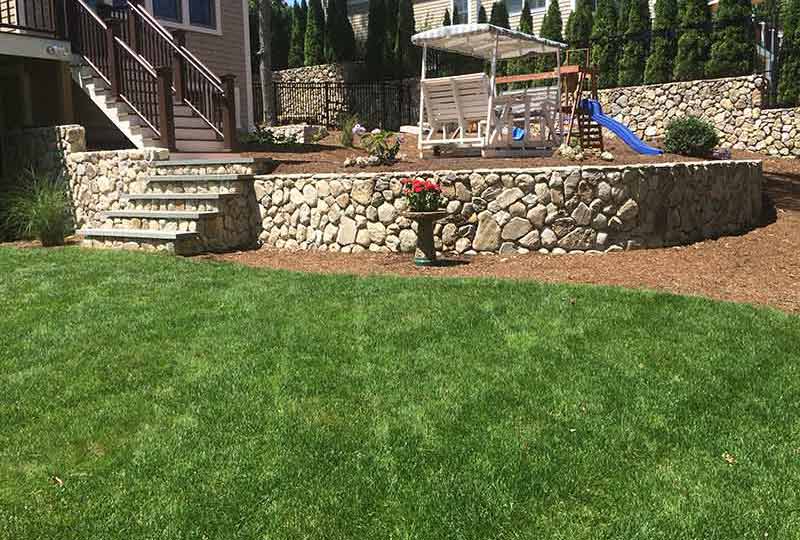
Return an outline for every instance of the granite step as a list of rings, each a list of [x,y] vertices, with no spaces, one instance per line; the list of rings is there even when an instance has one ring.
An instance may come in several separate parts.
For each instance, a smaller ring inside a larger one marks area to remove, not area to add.
[[[173,219],[196,220],[218,216],[220,212],[216,210],[206,211],[162,211],[140,210],[116,210],[101,213],[104,218],[130,218],[153,219],[165,219],[169,220]]]

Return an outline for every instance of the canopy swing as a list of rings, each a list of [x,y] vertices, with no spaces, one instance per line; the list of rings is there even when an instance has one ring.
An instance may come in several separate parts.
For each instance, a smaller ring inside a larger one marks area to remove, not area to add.
[[[480,149],[483,156],[507,155],[511,156],[532,155],[551,149],[559,144],[562,130],[561,86],[530,88],[497,94],[496,62],[533,55],[556,54],[556,80],[559,81],[561,70],[561,50],[566,48],[565,44],[488,24],[460,24],[433,29],[416,34],[411,39],[412,43],[423,48],[420,87],[420,106],[418,148],[421,156],[427,150],[442,146],[461,148]],[[490,72],[448,77],[426,78],[428,48],[480,58],[490,62]]]

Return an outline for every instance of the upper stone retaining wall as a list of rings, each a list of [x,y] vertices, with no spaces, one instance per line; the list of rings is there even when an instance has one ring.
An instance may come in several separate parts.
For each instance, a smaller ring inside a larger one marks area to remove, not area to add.
[[[302,174],[256,176],[255,191],[262,218],[262,242],[274,247],[354,252],[367,250],[412,252],[416,243],[416,224],[402,215],[407,206],[401,194],[401,178],[415,176],[441,183],[450,217],[435,226],[436,249],[470,254],[479,252],[524,253],[534,250],[557,253],[568,251],[603,251],[675,245],[746,231],[760,222],[762,173],[760,161],[714,161],[671,164],[459,171],[402,173]]]
[[[365,79],[366,73],[365,65],[360,62],[350,62],[339,64],[324,64],[281,70],[273,73],[273,82],[312,82],[316,83],[327,82],[359,82]]]
[[[723,147],[753,151],[775,156],[800,156],[800,108],[778,109],[762,109],[762,97],[769,82],[762,76],[754,75],[745,77],[703,80],[601,90],[598,95],[605,112],[627,126],[641,137],[648,139],[664,137],[666,125],[673,119],[690,115],[702,117],[711,122],[720,133]]]
[[[1,135],[0,148],[2,155],[0,161],[3,167],[2,176],[9,180],[13,180],[27,169],[33,169],[38,174],[62,179],[66,168],[67,156],[72,153],[85,151],[86,146],[84,128],[78,125],[63,125],[48,127],[23,129],[5,132]]]

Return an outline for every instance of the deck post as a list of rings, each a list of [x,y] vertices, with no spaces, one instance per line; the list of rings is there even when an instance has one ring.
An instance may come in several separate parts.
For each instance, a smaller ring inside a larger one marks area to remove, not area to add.
[[[557,115],[558,127],[558,132],[553,136],[557,138],[557,143],[560,145],[563,140],[563,126],[564,128],[563,119],[562,92],[561,85],[561,62],[560,53],[561,49],[559,45],[556,51],[556,55],[557,65],[556,69],[557,77],[557,95],[558,111]]]
[[[236,132],[236,116],[235,93],[235,75],[227,74],[220,77],[222,82],[225,94],[222,104],[223,112],[223,140],[225,149],[231,151],[235,151],[237,147]]]
[[[185,61],[184,56],[173,50],[173,73],[172,77],[175,90],[175,97],[178,102],[182,103],[186,99],[185,68]],[[176,45],[181,48],[185,45],[185,31],[177,29],[171,32],[174,38]]]
[[[138,35],[137,20],[138,20],[133,9],[129,8],[127,20],[128,28],[128,44],[137,54],[141,52],[140,41]],[[132,4],[141,5],[141,0],[130,0]]]
[[[104,20],[106,27],[106,49],[107,51],[110,87],[112,97],[117,98],[121,95],[121,67],[117,53],[117,48],[115,40],[120,33],[121,20],[109,17]]]
[[[168,66],[161,66],[156,68],[157,78],[159,121],[160,140],[164,147],[172,151],[176,150],[174,123],[174,114],[172,92],[172,68]]]
[[[423,158],[422,144],[424,112],[424,84],[423,82],[426,78],[427,45],[423,45],[422,55],[420,85],[419,94],[419,113],[418,136],[418,140],[417,142],[420,158]]]

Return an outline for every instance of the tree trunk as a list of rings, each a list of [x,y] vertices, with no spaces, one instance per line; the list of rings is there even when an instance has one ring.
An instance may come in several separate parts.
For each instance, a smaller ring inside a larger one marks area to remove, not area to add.
[[[261,93],[263,108],[263,115],[262,122],[268,126],[272,126],[275,121],[275,112],[273,108],[274,103],[273,98],[273,89],[271,63],[272,63],[271,44],[271,36],[272,0],[260,0],[259,9],[259,27],[260,53],[259,57],[260,71]]]

